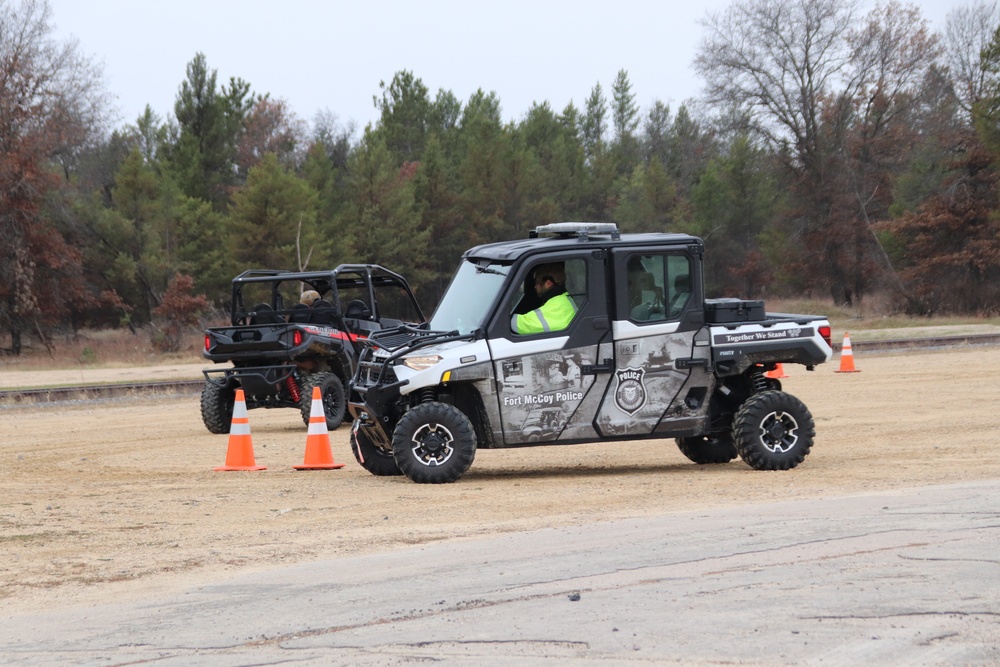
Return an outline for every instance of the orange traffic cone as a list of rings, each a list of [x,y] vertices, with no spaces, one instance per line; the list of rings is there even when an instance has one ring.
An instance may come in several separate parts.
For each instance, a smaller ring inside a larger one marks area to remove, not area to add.
[[[847,373],[860,372],[860,370],[856,369],[854,364],[853,353],[849,333],[845,331],[845,334],[841,354],[841,361],[839,369],[834,372],[841,373]]]
[[[242,389],[237,389],[234,406],[225,465],[213,468],[216,471],[248,471],[265,470],[267,466],[256,466],[255,461],[244,393]]]
[[[789,377],[784,372],[782,363],[777,363],[775,369],[771,371],[764,373],[765,377],[773,379],[781,379]]]
[[[344,463],[335,463],[330,445],[325,413],[322,402],[322,392],[318,386],[314,386],[304,461],[302,465],[292,466],[298,470],[335,469],[345,467]]]

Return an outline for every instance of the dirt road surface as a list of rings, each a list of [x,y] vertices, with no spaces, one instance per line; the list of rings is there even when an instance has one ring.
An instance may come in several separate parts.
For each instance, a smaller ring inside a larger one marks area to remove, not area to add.
[[[854,356],[859,373],[837,374],[837,359],[811,373],[799,366],[786,367],[785,390],[800,397],[814,413],[818,432],[813,452],[800,467],[788,472],[757,472],[738,460],[724,465],[699,467],[682,456],[672,440],[664,440],[480,451],[470,472],[454,485],[416,485],[403,478],[375,478],[361,468],[349,452],[347,427],[330,434],[335,459],[348,465],[333,471],[296,471],[292,466],[303,462],[307,432],[296,410],[253,410],[249,412],[256,462],[268,468],[259,472],[214,472],[225,460],[229,436],[209,434],[201,423],[197,395],[0,408],[0,600],[7,615],[129,600],[295,563],[395,549],[403,546],[555,526],[570,526],[617,518],[636,518],[704,508],[759,506],[791,499],[836,497],[847,494],[1000,478],[997,435],[1000,431],[1000,348],[983,347],[934,352],[921,350]],[[199,365],[173,370],[197,380]]]

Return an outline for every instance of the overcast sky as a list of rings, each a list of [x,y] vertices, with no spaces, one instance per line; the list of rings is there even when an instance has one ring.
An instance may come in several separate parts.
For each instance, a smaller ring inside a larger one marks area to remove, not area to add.
[[[425,83],[433,97],[440,88],[451,90],[462,103],[479,88],[499,95],[505,120],[520,120],[533,102],[548,101],[557,113],[571,101],[582,110],[593,86],[600,81],[608,99],[616,73],[625,68],[643,112],[658,98],[675,110],[682,101],[699,95],[701,86],[691,66],[702,31],[698,22],[708,11],[725,8],[731,0],[572,0],[507,0],[502,2],[385,0],[343,2],[330,0],[173,0],[164,3],[141,0],[50,0],[57,37],[77,37],[82,52],[103,63],[108,88],[118,99],[122,123],[135,121],[148,103],[163,120],[171,115],[177,91],[196,52],[204,52],[209,67],[217,71],[220,86],[235,76],[248,81],[254,91],[285,100],[296,115],[310,123],[318,111],[329,110],[344,124],[353,119],[360,128],[377,117],[372,101],[382,80],[388,84],[397,71],[410,70]],[[974,0],[920,0],[916,2],[935,31],[943,29],[948,11]]]

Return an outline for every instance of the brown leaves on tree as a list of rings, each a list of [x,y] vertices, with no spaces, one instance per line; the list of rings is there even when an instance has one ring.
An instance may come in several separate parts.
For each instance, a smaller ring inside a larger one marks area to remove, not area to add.
[[[1000,306],[1000,220],[996,215],[998,179],[992,156],[980,147],[968,152],[956,165],[959,169],[943,192],[932,197],[920,209],[881,226],[895,238],[897,247],[901,247],[899,275],[908,289],[906,307],[910,314],[929,315],[955,313],[977,313],[994,316]]]
[[[61,293],[66,283],[78,278],[80,257],[54,228],[53,221],[42,214],[42,204],[48,192],[59,184],[55,163],[85,143],[99,129],[107,106],[98,70],[77,52],[75,42],[59,43],[51,37],[51,11],[47,3],[30,1],[22,3],[0,3],[0,182],[0,239],[0,325],[10,333],[12,354],[21,354],[23,333],[34,328],[45,339],[43,324],[56,321],[69,307],[61,299],[50,297]]]
[[[153,314],[162,320],[162,324],[154,330],[153,345],[162,352],[175,352],[181,349],[185,333],[199,323],[199,316],[210,308],[209,301],[202,295],[192,295],[194,281],[189,275],[177,273],[171,281],[158,307],[153,309]]]

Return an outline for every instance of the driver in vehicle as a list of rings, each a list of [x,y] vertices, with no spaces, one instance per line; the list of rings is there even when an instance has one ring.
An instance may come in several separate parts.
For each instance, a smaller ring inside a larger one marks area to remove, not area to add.
[[[539,265],[533,269],[534,285],[535,291],[542,305],[524,314],[515,314],[511,320],[511,328],[515,334],[531,334],[563,330],[570,324],[577,311],[576,304],[568,294],[565,286],[566,278],[564,265],[560,262]]]

